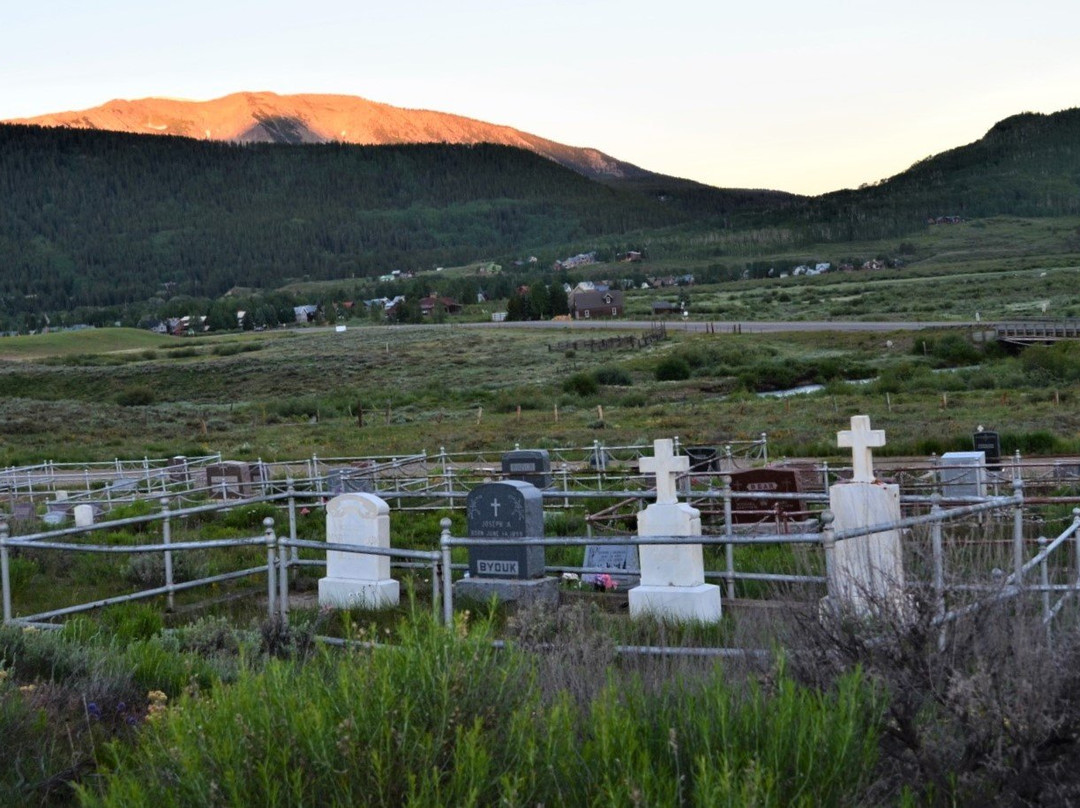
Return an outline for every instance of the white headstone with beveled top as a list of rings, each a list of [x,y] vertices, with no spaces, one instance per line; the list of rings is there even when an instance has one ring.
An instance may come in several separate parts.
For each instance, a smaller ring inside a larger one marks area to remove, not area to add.
[[[649,615],[670,619],[715,622],[721,618],[721,602],[719,586],[705,583],[702,547],[701,543],[641,545],[639,549],[641,584],[628,592],[630,616]],[[672,440],[655,440],[653,457],[641,457],[639,469],[656,475],[656,501],[638,514],[638,534],[643,537],[648,536],[688,537],[701,535],[700,512],[688,504],[678,502],[676,481],[679,475],[687,473],[690,465],[687,457],[674,455]]]
[[[870,614],[898,608],[902,601],[904,578],[900,529],[893,528],[870,534],[837,541],[828,578],[829,598],[835,606],[861,614]],[[901,517],[899,486],[878,481],[873,469],[872,448],[885,446],[885,431],[871,429],[869,417],[863,415],[851,417],[851,429],[838,432],[838,447],[852,449],[853,476],[851,481],[839,482],[830,487],[830,508],[834,516],[833,527],[837,532],[896,523]]]
[[[327,554],[327,576],[318,581],[319,605],[342,607],[362,606],[368,608],[379,608],[397,605],[399,601],[399,583],[390,578],[390,561],[389,556],[329,550]],[[389,528],[389,505],[376,495],[361,493],[340,494],[326,505],[327,545],[342,544],[365,545],[386,549],[390,547]]]

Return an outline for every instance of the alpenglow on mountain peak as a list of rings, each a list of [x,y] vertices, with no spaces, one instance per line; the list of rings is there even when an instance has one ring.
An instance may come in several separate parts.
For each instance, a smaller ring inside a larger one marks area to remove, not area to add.
[[[406,109],[347,95],[319,94],[281,95],[266,91],[234,93],[217,99],[197,101],[153,97],[135,100],[115,99],[92,109],[48,114],[5,122],[46,126],[94,129],[140,134],[167,135],[235,142],[267,142],[302,144],[337,142],[367,145],[419,143],[475,144],[492,143],[530,150],[579,173],[595,179],[624,179],[649,175],[647,171],[593,149],[568,146],[509,127],[442,112]]]

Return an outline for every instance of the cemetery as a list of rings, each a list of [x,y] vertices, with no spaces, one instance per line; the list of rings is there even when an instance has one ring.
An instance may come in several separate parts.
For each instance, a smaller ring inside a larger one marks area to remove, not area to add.
[[[865,416],[854,416],[833,438],[848,463],[770,458],[768,437],[707,447],[662,437],[647,445],[505,450],[499,457],[450,452],[269,462],[224,460],[220,455],[7,468],[0,473],[4,510],[0,546],[4,625],[61,641],[91,614],[136,616],[184,635],[207,620],[262,621],[262,647],[308,660],[291,675],[306,677],[329,660],[296,650],[308,645],[367,655],[377,675],[401,676],[380,646],[413,647],[410,665],[425,668],[417,648],[433,648],[440,659],[487,659],[488,672],[461,663],[484,687],[508,688],[506,665],[554,664],[566,676],[579,665],[557,661],[568,625],[589,625],[584,646],[600,654],[596,664],[620,670],[620,699],[635,698],[637,675],[651,682],[666,665],[716,680],[713,691],[726,693],[725,675],[769,669],[777,643],[787,645],[796,669],[817,652],[805,637],[866,639],[887,626],[929,637],[927,649],[944,653],[992,614],[1030,615],[1046,639],[1062,642],[1075,630],[1080,584],[1080,502],[1068,463],[1002,455],[994,431],[973,431],[973,450],[920,459],[876,457],[889,438]],[[857,763],[870,736],[888,727],[863,708],[848,714],[836,703],[831,708],[851,743],[804,762],[818,773]],[[694,708],[684,705],[666,720],[691,739],[711,730],[693,723]],[[612,695],[595,683],[585,686],[591,711]],[[769,799],[785,805],[789,778],[772,786]],[[42,574],[69,576],[64,587],[41,587]],[[526,791],[541,795],[553,785],[535,774]],[[856,686],[860,705],[874,700],[869,681]],[[262,672],[234,672],[241,682],[265,682]],[[506,793],[490,770],[485,793]],[[708,794],[710,779],[702,770],[693,786]],[[649,786],[658,795],[669,787],[663,777]],[[638,779],[614,776],[618,791]],[[181,675],[171,687],[176,699],[184,689]],[[189,673],[188,683],[219,675]],[[804,744],[794,729],[785,744]],[[94,587],[79,575],[99,575]],[[445,761],[451,772],[466,761]]]

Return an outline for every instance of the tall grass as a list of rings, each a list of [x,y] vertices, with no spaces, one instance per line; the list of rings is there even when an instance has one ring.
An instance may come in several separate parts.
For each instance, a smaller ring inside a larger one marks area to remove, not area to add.
[[[461,619],[452,632],[421,615],[414,615],[399,628],[401,644],[374,650],[328,651],[305,664],[277,660],[202,699],[188,698],[149,725],[134,747],[114,746],[115,764],[104,770],[101,788],[82,787],[81,797],[88,806],[301,805],[746,805],[846,804],[856,801],[875,760],[881,705],[856,672],[825,694],[795,686],[781,668],[772,685],[733,689],[720,672],[676,678],[652,690],[635,678],[620,678],[602,661],[592,673],[603,682],[591,702],[581,706],[565,691],[546,691],[539,681],[534,657],[516,649],[494,650],[490,626]]]

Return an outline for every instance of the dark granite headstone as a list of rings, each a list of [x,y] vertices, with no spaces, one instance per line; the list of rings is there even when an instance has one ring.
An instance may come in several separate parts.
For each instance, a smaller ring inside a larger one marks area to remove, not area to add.
[[[522,450],[518,449],[504,454],[502,458],[502,471],[504,479],[513,480],[518,480],[529,483],[540,489],[549,487],[552,483],[550,456],[548,450]]]
[[[692,447],[686,447],[684,451],[690,461],[690,471],[699,473],[720,472],[720,462],[716,448],[708,446],[694,446]]]
[[[21,525],[27,524],[37,520],[37,516],[36,509],[32,502],[15,502],[12,508],[12,522]]]
[[[973,443],[974,451],[983,451],[987,465],[999,465],[1001,457],[1000,437],[998,432],[984,430],[973,433]]]
[[[183,483],[190,483],[190,472],[186,456],[175,456],[169,460],[166,469],[170,482]]]
[[[466,501],[468,534],[472,538],[493,539],[491,545],[469,546],[469,570],[472,577],[530,579],[543,577],[545,559],[543,546],[514,544],[512,540],[516,538],[536,538],[544,536],[542,497],[539,490],[534,486],[524,482],[513,480],[479,485],[470,492]]]
[[[733,493],[745,492],[760,493],[800,493],[798,477],[795,471],[788,469],[776,469],[762,468],[733,473],[731,477],[731,486]],[[766,498],[744,499],[732,497],[732,523],[737,524],[750,524],[765,520],[772,514],[793,514],[803,510],[803,503],[796,499],[779,499],[771,500]]]

